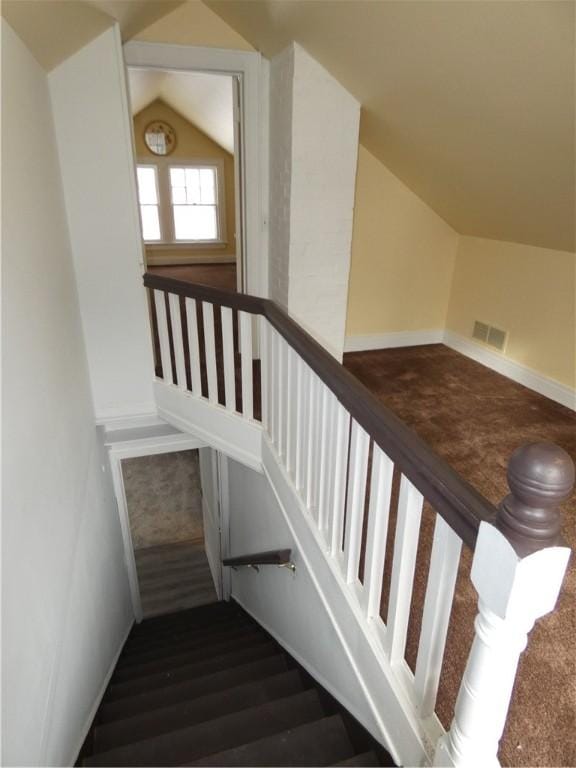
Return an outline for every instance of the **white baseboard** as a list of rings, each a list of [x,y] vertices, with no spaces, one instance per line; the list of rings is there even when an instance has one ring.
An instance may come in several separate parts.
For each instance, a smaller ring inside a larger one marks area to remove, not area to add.
[[[110,665],[100,689],[94,701],[93,705],[81,730],[79,740],[71,756],[71,759],[64,764],[67,765],[76,765],[78,756],[90,729],[109,683],[129,634],[133,626],[133,621],[129,625],[119,645],[119,647]]]
[[[444,331],[440,329],[427,329],[429,330],[403,331],[377,334],[355,335],[346,336],[344,347],[344,352],[355,352],[399,347],[416,346],[431,344],[442,343]]]
[[[119,429],[128,429],[136,427],[150,426],[164,423],[158,416],[156,402],[148,402],[146,403],[136,403],[133,407],[127,408],[112,408],[100,411],[95,414],[95,421],[98,426],[104,426],[107,432]]]
[[[445,345],[542,395],[551,399],[572,410],[576,410],[576,391],[571,388],[545,376],[530,368],[514,361],[501,354],[451,331],[445,331],[443,341]]]

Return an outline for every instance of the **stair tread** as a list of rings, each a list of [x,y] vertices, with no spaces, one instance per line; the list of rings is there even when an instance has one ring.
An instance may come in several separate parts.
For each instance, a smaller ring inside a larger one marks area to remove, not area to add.
[[[153,618],[148,618],[133,628],[130,637],[130,642],[141,641],[146,641],[179,631],[205,631],[223,623],[231,623],[241,617],[245,618],[247,614],[234,612],[220,608],[222,604],[217,602],[204,606],[189,609]]]
[[[328,766],[353,754],[353,749],[341,717],[337,714],[303,724],[276,734],[247,743],[233,749],[225,750],[191,762],[186,762],[187,766]]]
[[[125,669],[146,663],[147,659],[153,660],[158,658],[160,654],[165,655],[173,655],[188,650],[192,652],[206,646],[214,646],[227,639],[231,642],[256,633],[265,634],[253,623],[244,625],[234,626],[225,632],[212,634],[205,637],[198,638],[193,635],[182,637],[170,642],[166,642],[161,645],[143,650],[137,650],[121,655],[118,665],[117,670]]]
[[[146,711],[124,719],[99,726],[95,729],[94,738],[95,749],[101,751],[201,722],[245,708],[290,695],[303,690],[307,687],[299,670],[294,669],[287,671],[282,671],[259,680],[251,680],[229,688],[175,703],[161,708]]]
[[[260,679],[288,669],[285,654],[277,653],[267,657],[244,661],[244,663],[207,673],[203,676],[179,682],[158,689],[142,691],[130,697],[121,698],[108,702],[104,701],[99,712],[99,723],[110,722],[132,716],[137,713],[166,706],[173,703],[231,687],[247,681]]]
[[[112,687],[120,682],[140,677],[146,677],[157,672],[183,666],[220,655],[232,650],[236,651],[240,648],[246,648],[270,642],[270,638],[259,630],[255,629],[242,635],[221,637],[218,642],[197,646],[193,648],[181,648],[172,653],[166,651],[158,658],[145,660],[141,663],[119,668],[114,673],[111,683]]]
[[[378,757],[374,751],[368,751],[354,756],[342,761],[335,763],[336,766],[355,766],[368,768],[374,766],[379,766],[380,764]]]
[[[224,747],[229,749],[244,743],[247,739],[251,741],[278,733],[312,720],[320,719],[324,713],[317,690],[310,690],[226,715],[187,728],[175,730],[171,732],[96,754],[85,760],[85,765],[138,765],[143,766],[166,765],[179,765],[213,753],[215,749]]]
[[[260,658],[280,652],[276,643],[271,639],[266,639],[262,643],[239,650],[234,650],[196,663],[192,662],[178,667],[116,684],[112,681],[105,695],[106,700],[110,701],[153,688],[160,688],[184,679],[189,680],[199,676],[204,675],[208,672],[235,666],[245,661]]]
[[[233,627],[250,625],[257,626],[256,622],[247,618],[243,618],[238,620],[221,618],[222,619],[210,625],[205,625],[201,627],[195,626],[184,626],[167,628],[145,637],[139,635],[135,636],[130,635],[124,647],[123,653],[139,652],[143,649],[150,650],[156,647],[161,647],[172,640],[184,638],[196,638],[200,639],[219,634],[226,634]]]

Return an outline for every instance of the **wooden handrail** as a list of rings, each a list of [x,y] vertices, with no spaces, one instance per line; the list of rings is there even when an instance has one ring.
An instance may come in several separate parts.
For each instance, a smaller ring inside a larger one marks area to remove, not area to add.
[[[286,566],[291,565],[291,549],[284,549],[280,550],[275,550],[222,559],[223,566],[236,567],[247,566],[270,565]]]
[[[482,521],[494,522],[496,515],[496,508],[442,459],[420,437],[385,406],[357,379],[338,362],[279,306],[270,300],[243,294],[221,291],[210,287],[146,273],[143,284],[148,288],[169,292],[250,313],[264,316],[333,393],[356,421],[383,450],[424,497],[471,549],[474,549],[479,526]]]

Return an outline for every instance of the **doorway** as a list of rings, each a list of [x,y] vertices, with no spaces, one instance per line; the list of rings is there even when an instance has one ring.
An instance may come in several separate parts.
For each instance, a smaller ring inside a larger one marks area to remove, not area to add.
[[[269,123],[269,63],[260,53],[254,52],[130,41],[123,46],[125,63],[128,69],[145,69],[163,72],[189,72],[231,76],[236,86],[236,113],[234,159],[239,171],[235,176],[241,192],[237,198],[241,203],[239,213],[240,225],[237,230],[237,243],[241,239],[238,255],[238,290],[257,296],[268,296]]]
[[[146,269],[158,274],[230,291],[243,290],[243,222],[242,178],[239,106],[240,83],[237,76],[193,71],[181,71],[128,67],[128,79],[134,140],[138,199]]]
[[[218,601],[221,581],[218,571],[213,572],[213,565],[220,566],[219,540],[209,531],[210,542],[208,545],[204,522],[203,493],[198,449],[121,459],[121,468],[130,534],[143,619],[183,610]],[[208,551],[213,562],[211,568]]]

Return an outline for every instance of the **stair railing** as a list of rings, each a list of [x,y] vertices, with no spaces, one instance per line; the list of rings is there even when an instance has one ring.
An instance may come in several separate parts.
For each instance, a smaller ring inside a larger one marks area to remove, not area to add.
[[[563,449],[545,443],[522,447],[513,455],[507,472],[511,493],[497,510],[376,398],[279,307],[269,300],[221,291],[147,273],[143,282],[150,291],[158,380],[235,414],[248,423],[260,422],[263,437],[298,494],[308,520],[350,599],[355,602],[365,630],[376,638],[383,663],[396,684],[429,761],[439,765],[497,765],[498,742],[503,732],[519,657],[533,622],[554,608],[570,553],[561,538],[558,505],[572,494],[575,467]],[[463,544],[473,552],[471,579],[480,599],[474,637],[450,729],[444,732],[435,710]],[[423,508],[435,518],[415,664],[405,659]]]
[[[291,549],[282,549],[248,554],[244,555],[226,558],[221,561],[223,565],[235,569],[243,567],[248,567],[258,571],[260,566],[267,565],[274,565],[280,568],[285,568],[293,572],[297,569],[294,563],[291,559]]]

